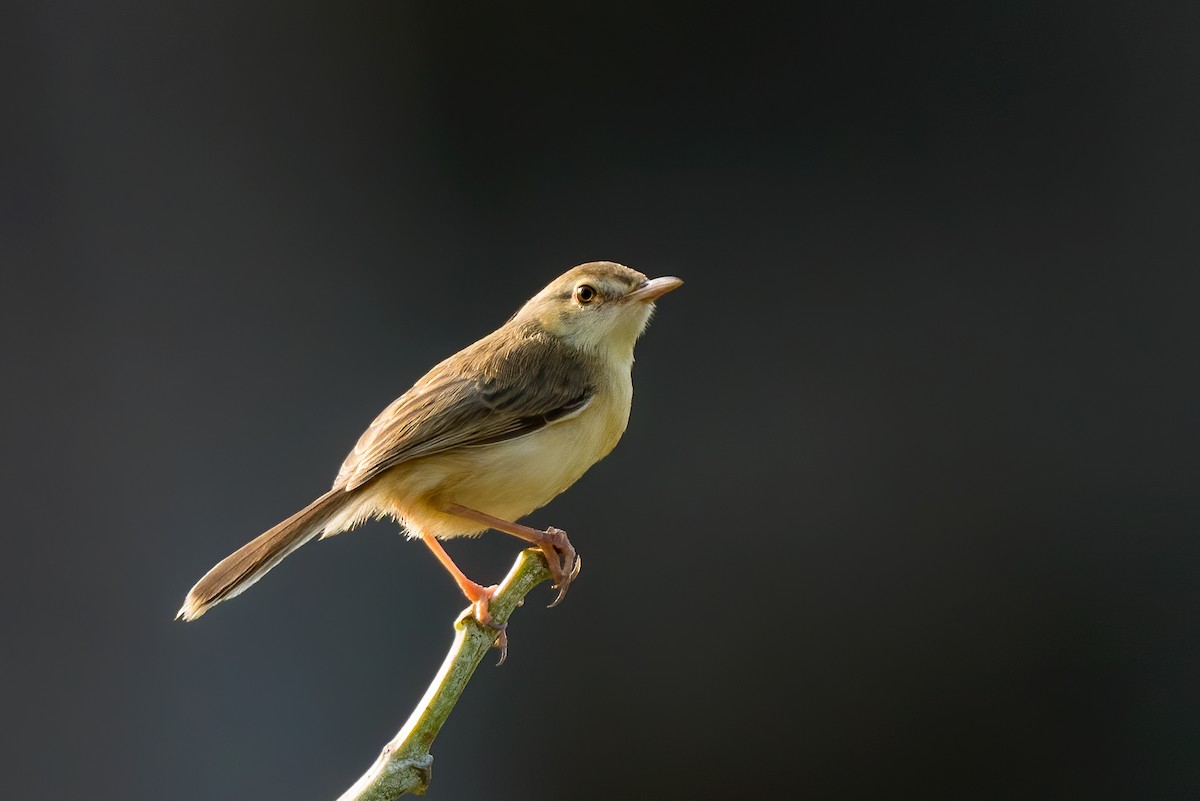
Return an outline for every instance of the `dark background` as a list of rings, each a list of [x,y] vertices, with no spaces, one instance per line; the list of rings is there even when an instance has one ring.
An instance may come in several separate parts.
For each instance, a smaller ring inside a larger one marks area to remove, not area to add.
[[[10,3],[4,15],[1,205],[4,446],[2,798],[330,799],[350,785],[402,723],[443,657],[462,599],[428,553],[384,523],[303,549],[248,593],[190,626],[171,620],[186,590],[216,560],[323,491],[364,425],[430,365],[491,329],[564,268],[598,258],[685,278],[639,346],[633,420],[619,449],[530,522],[567,528],[587,565],[563,607],[542,587],[513,621],[509,664],[481,669],[435,746],[434,799],[750,798],[1175,799],[1200,797],[1197,293],[1200,6],[1037,2],[721,6],[596,3]],[[517,543],[492,534],[449,547],[476,579],[494,581],[511,565]]]

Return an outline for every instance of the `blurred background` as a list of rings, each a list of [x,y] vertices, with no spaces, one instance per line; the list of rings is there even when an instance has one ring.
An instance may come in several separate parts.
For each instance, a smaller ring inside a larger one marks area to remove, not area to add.
[[[1200,6],[1185,4],[1023,2],[852,4],[45,2],[16,1],[4,13],[0,230],[4,508],[0,794],[6,798],[334,798],[366,768],[407,717],[444,655],[463,599],[429,554],[385,522],[303,549],[246,594],[189,626],[171,621],[188,587],[217,560],[324,491],[365,424],[432,364],[501,324],[529,295],[574,263],[606,258],[688,281],[665,301],[638,351],[633,418],[620,448],[529,523],[569,530],[587,565],[561,608],[543,586],[513,621],[508,664],[482,667],[436,744],[431,799],[817,798],[1172,799],[1200,797],[1198,347]],[[502,577],[520,546],[492,533],[448,546],[470,575],[486,583]]]

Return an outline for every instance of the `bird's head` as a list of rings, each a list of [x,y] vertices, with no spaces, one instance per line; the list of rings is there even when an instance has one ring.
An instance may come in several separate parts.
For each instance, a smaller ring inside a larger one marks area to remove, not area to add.
[[[546,331],[562,338],[568,344],[579,349],[630,351],[652,316],[656,299],[682,285],[682,280],[674,277],[648,278],[642,273],[616,263],[602,261],[578,265],[560,276],[527,302],[514,319],[523,322],[535,322]]]

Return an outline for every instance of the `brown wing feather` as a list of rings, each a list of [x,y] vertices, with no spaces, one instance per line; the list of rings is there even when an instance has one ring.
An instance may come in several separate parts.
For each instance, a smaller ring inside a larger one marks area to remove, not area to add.
[[[345,461],[334,484],[349,490],[362,485],[383,471],[405,461],[457,448],[488,444],[528,434],[584,406],[595,391],[592,378],[596,372],[585,355],[536,330],[527,330],[517,336],[505,327],[436,366],[374,420]]]

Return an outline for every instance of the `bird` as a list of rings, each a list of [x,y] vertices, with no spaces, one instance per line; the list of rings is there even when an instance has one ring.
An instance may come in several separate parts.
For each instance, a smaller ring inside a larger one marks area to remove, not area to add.
[[[579,264],[554,280],[530,299],[498,329],[434,366],[374,419],[344,461],[330,490],[220,561],[192,587],[175,619],[194,621],[216,605],[243,593],[292,552],[315,538],[328,538],[372,518],[394,517],[409,538],[422,541],[451,576],[470,604],[469,611],[481,624],[499,630],[498,646],[507,645],[503,629],[492,621],[488,604],[497,589],[468,579],[439,541],[495,529],[531,543],[544,552],[559,604],[583,563],[565,532],[552,526],[541,530],[516,522],[562,493],[615,447],[628,425],[633,392],[631,373],[635,344],[648,325],[658,299],[684,283],[673,275],[651,279],[641,272],[610,261]]]

